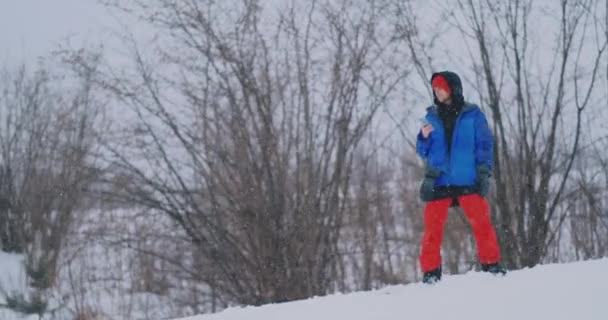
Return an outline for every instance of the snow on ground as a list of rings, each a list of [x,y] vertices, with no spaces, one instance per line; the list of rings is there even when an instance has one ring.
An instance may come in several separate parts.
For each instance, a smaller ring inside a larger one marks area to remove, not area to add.
[[[0,306],[6,303],[4,293],[9,294],[16,292],[21,293],[26,292],[27,289],[23,264],[24,259],[23,255],[5,253],[0,250]],[[36,316],[24,317],[24,316],[7,309],[0,307],[0,319],[5,320],[13,319],[26,320],[33,320],[39,318]]]
[[[232,308],[219,313],[185,318],[181,320],[233,320],[242,319],[253,320],[288,319],[292,320],[331,319],[363,320],[432,319],[500,320],[525,319],[546,319],[555,320],[568,319],[603,320],[608,319],[608,259],[565,264],[547,265],[511,272],[505,277],[497,277],[477,272],[470,272],[463,275],[445,276],[441,283],[431,286],[420,284],[393,286],[376,291],[319,297],[301,301],[257,307]]]
[[[23,271],[23,256],[18,254],[11,254],[0,251],[0,291],[12,292],[13,291],[23,291],[25,282],[24,280],[25,275]],[[4,304],[4,297],[0,294],[0,301]]]

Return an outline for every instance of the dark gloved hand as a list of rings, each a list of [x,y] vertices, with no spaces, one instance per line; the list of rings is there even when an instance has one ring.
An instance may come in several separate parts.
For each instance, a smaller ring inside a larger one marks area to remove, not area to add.
[[[485,164],[484,164],[477,166],[477,186],[478,192],[481,196],[485,198],[489,193],[490,183],[491,171],[489,167]]]
[[[434,196],[434,188],[436,179],[440,176],[441,172],[439,170],[429,167],[426,172],[420,189],[420,194],[421,200],[426,202],[433,200]]]

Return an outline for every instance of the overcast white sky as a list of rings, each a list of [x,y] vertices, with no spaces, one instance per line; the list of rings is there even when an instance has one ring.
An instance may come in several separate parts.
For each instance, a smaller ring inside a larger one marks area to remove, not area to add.
[[[111,26],[113,18],[104,7],[100,5],[94,0],[0,0],[0,37],[2,45],[0,49],[0,65],[4,65],[31,61],[37,57],[46,55],[61,43],[65,43],[69,36],[72,45],[78,46],[84,43],[98,43],[107,33],[107,28]]]

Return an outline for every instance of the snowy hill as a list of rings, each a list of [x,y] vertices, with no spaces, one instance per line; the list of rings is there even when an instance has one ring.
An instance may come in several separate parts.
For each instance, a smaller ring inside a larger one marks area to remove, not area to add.
[[[568,319],[593,320],[608,319],[608,259],[567,264],[538,266],[534,268],[510,272],[507,277],[498,278],[485,274],[473,272],[464,275],[448,276],[439,284],[432,286],[417,284],[389,287],[373,292],[365,292],[316,298],[296,302],[258,307],[233,308],[220,313],[186,318],[181,320],[231,320],[244,319],[253,320],[288,319],[292,320],[335,319],[359,320],[436,319],[454,320],[458,319],[475,320],[549,319],[553,320]]]

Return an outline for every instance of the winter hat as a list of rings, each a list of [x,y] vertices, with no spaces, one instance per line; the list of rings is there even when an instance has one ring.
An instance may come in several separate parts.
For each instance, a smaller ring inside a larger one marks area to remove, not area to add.
[[[437,87],[442,89],[446,91],[447,93],[451,95],[452,91],[449,84],[447,80],[443,75],[439,74],[432,79],[432,86],[433,88]]]

